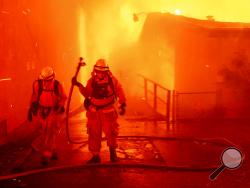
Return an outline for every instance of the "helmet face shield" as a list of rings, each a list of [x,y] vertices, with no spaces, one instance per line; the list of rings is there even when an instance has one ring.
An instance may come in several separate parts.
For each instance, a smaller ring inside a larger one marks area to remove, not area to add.
[[[94,69],[94,71],[104,72],[109,70],[109,67],[104,67],[96,66],[95,64]]]
[[[53,69],[50,67],[47,67],[43,68],[39,76],[39,79],[41,79],[45,81],[49,81],[54,79],[55,78],[55,74]]]
[[[95,70],[94,73],[94,77],[98,80],[104,80],[105,78],[108,74],[108,72],[107,71],[103,71]]]

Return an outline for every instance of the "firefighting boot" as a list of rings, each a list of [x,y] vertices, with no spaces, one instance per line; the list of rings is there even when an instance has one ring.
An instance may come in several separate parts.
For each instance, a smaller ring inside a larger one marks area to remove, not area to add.
[[[113,162],[117,162],[118,160],[117,154],[116,153],[116,149],[114,148],[109,148],[110,154],[110,161]]]
[[[100,163],[101,161],[99,154],[97,155],[93,155],[93,156],[89,161],[88,159],[87,164],[89,164]]]
[[[45,166],[49,164],[49,159],[51,158],[52,152],[48,150],[45,150],[42,155],[41,162],[40,163]]]
[[[49,159],[48,158],[43,156],[41,159],[40,164],[44,166],[47,166],[49,163]]]
[[[58,160],[58,156],[57,152],[53,151],[52,153],[51,160]]]

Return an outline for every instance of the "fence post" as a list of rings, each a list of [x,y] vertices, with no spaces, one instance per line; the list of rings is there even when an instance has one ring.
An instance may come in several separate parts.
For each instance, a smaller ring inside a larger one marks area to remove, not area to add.
[[[146,103],[148,103],[148,100],[147,89],[148,91],[147,86],[147,80],[148,79],[144,78],[144,95]]]
[[[167,126],[169,126],[170,122],[170,103],[171,99],[169,98],[171,97],[170,93],[171,95],[170,90],[167,90],[167,97],[166,95],[167,98],[166,103],[167,101],[166,106],[166,116]]]
[[[172,95],[172,122],[174,123],[176,119],[176,113],[175,115],[176,111],[176,103],[175,105],[176,101],[175,92],[177,91],[173,90]]]
[[[157,110],[157,85],[158,84],[154,83],[154,106],[153,106],[155,110],[156,112]]]
[[[0,119],[0,138],[3,138],[7,136],[7,119]]]

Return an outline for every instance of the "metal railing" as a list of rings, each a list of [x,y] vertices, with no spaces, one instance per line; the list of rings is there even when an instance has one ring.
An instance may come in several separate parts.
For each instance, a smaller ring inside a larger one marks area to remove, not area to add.
[[[0,119],[0,139],[6,137],[7,135],[7,119]]]
[[[185,95],[186,100],[183,101],[185,102],[189,101],[189,102],[193,101],[194,104],[192,106],[194,107],[195,102],[199,102],[199,103],[204,105],[204,100],[206,101],[210,98],[214,98],[209,102],[212,104],[206,104],[207,108],[207,110],[215,109],[216,108],[218,104],[218,100],[219,94],[217,91],[209,91],[191,92],[181,92],[173,91],[173,98],[172,96],[173,103],[172,108],[173,114],[172,112],[173,119],[174,121],[183,119],[184,118],[185,119],[180,113],[181,110],[180,107],[184,107],[180,100],[182,97],[183,99]],[[188,111],[191,112],[192,112],[192,117],[188,117],[192,119],[196,119],[205,118],[201,116],[205,116],[208,114],[205,114],[207,111],[201,107],[201,109],[195,109],[199,112],[198,113],[197,115],[190,107],[190,105],[189,103],[189,107]],[[199,96],[200,99],[196,101],[194,100]],[[201,99],[202,95],[204,97],[203,100]],[[187,97],[189,96],[190,98],[188,99]],[[210,107],[210,108],[207,107],[211,106]]]
[[[181,103],[180,98],[183,98],[183,96],[195,96],[197,97],[192,97],[192,101],[190,98],[184,101],[190,103],[193,101],[205,106],[208,109],[197,109],[197,112],[192,111],[192,107],[195,105],[188,106],[188,111],[192,113],[192,117],[188,118],[193,119],[207,118],[210,114],[211,110],[216,109],[218,105],[219,93],[218,91],[214,91],[186,92],[180,92],[173,90],[172,91],[164,87],[158,83],[140,74],[137,75],[143,79],[143,89],[144,89],[143,93],[145,102],[151,106],[155,112],[159,112],[161,110],[160,114],[165,114],[164,115],[168,126],[171,122],[173,124],[182,119],[180,112],[181,111],[185,110],[185,106]],[[160,97],[159,92],[160,90],[165,92],[165,96],[161,95]],[[163,105],[164,103],[164,107],[158,105],[160,101]],[[162,108],[165,108],[165,112],[162,113]],[[210,103],[206,102],[210,99]]]
[[[144,76],[140,74],[137,75],[142,78],[143,78],[144,84],[144,94],[145,102],[149,104],[150,104],[149,98],[149,94],[153,96],[153,103],[152,108],[153,106],[154,111],[158,112],[159,110],[159,101],[164,104],[165,112],[165,118],[168,126],[170,122],[170,115],[171,97],[171,90],[168,89],[159,84],[152,80],[147,78]],[[159,90],[161,90],[165,92],[165,97],[163,98],[159,96]],[[153,87],[153,89],[151,90],[149,89],[149,85],[150,83]]]

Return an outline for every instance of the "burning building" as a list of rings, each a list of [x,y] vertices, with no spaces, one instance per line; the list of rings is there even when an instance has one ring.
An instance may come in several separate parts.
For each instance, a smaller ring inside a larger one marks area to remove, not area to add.
[[[249,90],[249,64],[248,59],[250,55],[250,50],[249,46],[250,38],[250,24],[246,23],[226,22],[218,22],[214,20],[212,16],[208,16],[206,21],[167,13],[148,13],[138,44],[145,70],[144,74],[150,78],[160,83],[168,88],[176,91],[175,97],[176,101],[177,118],[198,118],[212,116],[238,117],[244,115],[245,118],[249,114],[246,107],[248,103],[246,95]]]

